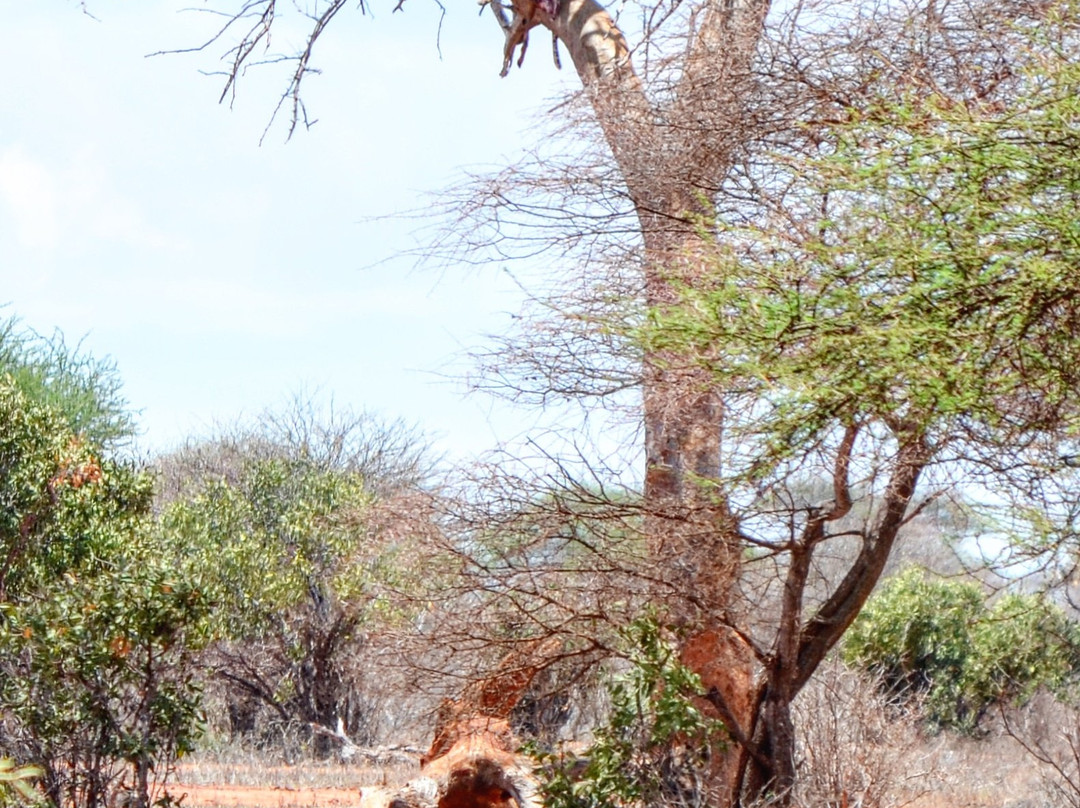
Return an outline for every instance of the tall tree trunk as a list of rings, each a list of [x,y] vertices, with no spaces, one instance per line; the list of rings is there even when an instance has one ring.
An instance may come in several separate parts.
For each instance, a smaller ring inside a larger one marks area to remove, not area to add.
[[[746,93],[748,68],[769,5],[761,0],[710,0],[700,5],[674,97],[662,105],[652,105],[630,62],[627,42],[607,12],[593,0],[564,0],[553,18],[531,0],[513,0],[516,24],[532,20],[549,28],[569,51],[636,210],[644,240],[645,291],[649,307],[660,308],[678,303],[680,288],[698,283],[707,270],[711,247],[706,236],[716,218],[711,199],[729,171],[733,146],[740,141],[740,112]],[[653,354],[644,359],[645,497],[649,551],[672,589],[658,595],[673,604],[668,618],[683,628],[682,657],[713,695],[709,708],[728,725],[736,738],[752,732],[753,658],[748,646],[729,626],[729,613],[742,550],[720,486],[723,403],[710,374],[671,355]],[[741,754],[737,743],[711,750],[710,801],[722,805],[733,804]],[[510,47],[513,26],[503,19]]]
[[[811,617],[805,617],[803,599],[815,547],[830,536],[825,523],[842,518],[851,507],[846,475],[858,427],[849,425],[835,458],[835,499],[828,512],[807,513],[802,535],[785,548],[790,558],[779,623],[772,648],[755,651],[735,626],[734,603],[744,546],[722,487],[724,402],[711,374],[674,353],[655,351],[644,357],[645,500],[649,551],[672,595],[668,617],[682,629],[681,659],[702,677],[708,708],[728,726],[734,743],[712,750],[708,784],[712,804],[733,805],[771,793],[781,802],[789,798],[795,779],[795,734],[791,711],[793,700],[858,613],[879,579],[928,456],[924,438],[902,424],[889,424],[899,446],[880,510],[845,578]],[[627,43],[607,12],[593,0],[564,0],[552,18],[533,0],[512,0],[517,22],[548,26],[569,51],[635,208],[643,236],[646,303],[655,310],[678,304],[681,288],[698,286],[710,271],[711,235],[717,219],[712,200],[732,168],[734,150],[748,137],[742,123],[754,91],[749,70],[763,27],[769,0],[703,0],[690,17],[690,33],[679,79],[664,95],[665,102],[653,104],[631,66]]]

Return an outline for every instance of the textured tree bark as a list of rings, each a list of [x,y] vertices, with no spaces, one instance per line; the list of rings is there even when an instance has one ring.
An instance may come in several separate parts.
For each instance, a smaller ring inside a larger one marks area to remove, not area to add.
[[[634,205],[644,239],[645,293],[649,307],[660,308],[677,303],[680,289],[701,279],[711,247],[702,237],[716,217],[710,199],[729,170],[746,75],[768,6],[763,0],[712,0],[701,5],[673,99],[660,106],[652,104],[631,64],[629,45],[608,13],[595,0],[564,0],[554,17],[532,0],[512,0],[516,30],[536,25],[549,28],[570,54]],[[735,738],[752,733],[754,658],[747,643],[729,627],[729,611],[742,548],[725,500],[716,483],[720,475],[723,403],[708,372],[689,365],[678,356],[655,353],[645,358],[643,399],[646,467],[645,474],[646,532],[651,554],[673,588],[693,595],[679,600],[667,618],[684,630],[683,661],[699,674],[714,699],[703,706],[728,724]],[[735,803],[741,749],[734,743],[711,750],[710,799],[721,806]],[[511,26],[503,25],[511,48]]]
[[[756,653],[738,631],[732,611],[740,572],[743,544],[721,487],[724,402],[709,374],[676,354],[657,351],[645,356],[643,372],[646,532],[651,555],[676,597],[666,617],[681,629],[683,662],[700,675],[708,695],[702,705],[729,727],[733,743],[711,750],[708,795],[715,805],[737,805],[744,794],[751,800],[768,792],[782,804],[795,782],[795,732],[790,709],[795,697],[858,613],[879,578],[906,513],[927,456],[922,438],[894,424],[898,451],[881,510],[843,581],[813,616],[805,618],[803,599],[815,546],[827,538],[826,523],[841,518],[851,507],[846,474],[858,428],[849,425],[836,456],[834,501],[829,512],[808,513],[801,536],[786,547],[789,563],[773,647]],[[732,166],[732,153],[744,135],[739,123],[753,89],[747,76],[768,8],[766,0],[705,0],[694,16],[679,79],[663,104],[653,104],[631,64],[626,40],[606,11],[593,0],[564,0],[553,17],[533,0],[512,0],[517,39],[534,26],[548,27],[570,54],[636,210],[643,238],[646,303],[655,310],[678,303],[680,288],[697,286],[711,269],[709,235],[717,218],[711,200]]]

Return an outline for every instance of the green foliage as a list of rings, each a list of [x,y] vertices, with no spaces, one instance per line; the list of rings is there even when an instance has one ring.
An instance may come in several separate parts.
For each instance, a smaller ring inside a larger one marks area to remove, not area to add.
[[[768,180],[784,191],[744,224],[722,225],[713,274],[687,289],[678,305],[654,310],[640,337],[649,350],[682,354],[714,371],[734,411],[744,402],[745,432],[760,444],[747,473],[760,479],[798,452],[828,438],[840,425],[876,423],[939,440],[943,435],[961,435],[970,454],[995,456],[995,471],[1008,469],[1001,457],[1041,446],[1038,463],[1054,465],[1061,446],[1080,427],[1080,272],[1080,71],[1075,2],[1067,0],[1050,6],[1050,23],[1026,31],[1027,42],[1011,55],[1010,103],[952,94],[918,81],[881,86],[881,93],[843,111],[839,121],[811,134],[817,153],[770,155],[784,178]]]
[[[1007,594],[998,599],[976,624],[972,640],[973,655],[967,671],[968,688],[985,702],[1027,701],[1041,686],[1059,692],[1075,682],[1080,671],[1080,625],[1068,618],[1061,609],[1037,595]]]
[[[708,764],[709,750],[723,747],[728,735],[722,723],[704,716],[693,701],[705,693],[698,676],[679,662],[675,651],[658,624],[648,617],[637,621],[625,632],[631,668],[610,683],[611,712],[605,724],[595,731],[593,744],[584,752],[585,766],[561,756],[533,751],[543,768],[545,803],[550,808],[613,808],[630,804],[707,803],[707,796],[698,792],[699,775]]]
[[[844,639],[843,654],[846,661],[881,676],[888,689],[899,695],[923,694],[929,721],[938,726],[970,731],[975,729],[986,710],[992,705],[1026,701],[1040,686],[1058,690],[1080,674],[1080,628],[1066,617],[1062,610],[1038,595],[1006,594],[988,609],[982,589],[976,583],[928,578],[921,570],[911,568],[889,580],[868,603]]]
[[[972,656],[974,623],[983,609],[984,595],[977,584],[927,578],[920,569],[911,568],[889,580],[867,604],[844,639],[843,652],[845,660],[880,675],[889,688],[898,693],[928,691],[927,708],[931,721],[950,726],[960,725],[967,716],[967,705],[962,703],[962,691],[968,663]]]
[[[93,444],[108,447],[117,446],[132,436],[134,425],[121,392],[121,383],[114,364],[110,361],[96,359],[77,348],[69,348],[60,334],[44,338],[19,327],[18,319],[0,320],[0,375],[10,375],[17,387],[32,400],[48,407],[58,414],[70,431]]]
[[[0,684],[0,704],[14,724],[5,743],[19,749],[22,757],[43,763],[45,791],[56,805],[69,800],[78,805],[92,805],[125,781],[128,788],[146,787],[150,769],[165,770],[171,761],[192,749],[200,727],[199,690],[191,657],[200,644],[208,606],[202,595],[146,561],[133,569],[83,576],[70,573],[20,604],[4,604],[0,629],[0,652],[6,659]]]
[[[362,602],[370,576],[387,562],[381,554],[368,557],[363,515],[371,500],[359,475],[321,469],[299,458],[251,458],[229,479],[208,479],[194,497],[173,503],[163,515],[163,529],[177,543],[177,561],[200,579],[217,606],[217,634],[235,639],[257,636],[275,624],[282,613],[321,597]]]
[[[9,758],[0,758],[0,805],[15,804],[31,804],[40,801],[40,797],[29,782],[42,774],[42,770],[35,766],[20,766]]]
[[[42,768],[41,787],[53,805],[101,805],[122,783],[145,805],[151,764],[166,764],[189,747],[198,726],[198,692],[189,660],[206,621],[205,598],[158,565],[150,528],[151,478],[131,466],[102,456],[102,447],[73,432],[66,415],[21,388],[10,375],[0,379],[0,714],[0,749],[13,759],[31,761]]]
[[[94,568],[124,549],[133,531],[139,530],[147,518],[152,490],[151,477],[137,473],[129,466],[101,458],[95,446],[70,432],[60,414],[22,392],[10,377],[0,378],[0,548],[0,597],[15,599],[71,569]]]
[[[405,617],[383,594],[390,589],[411,586],[407,577],[415,573],[408,559],[409,536],[398,536],[392,544],[381,535],[370,517],[376,502],[365,475],[346,464],[327,462],[325,453],[307,442],[275,442],[269,434],[188,449],[187,458],[199,460],[194,474],[181,481],[179,496],[164,507],[161,518],[162,543],[170,560],[186,579],[195,580],[215,606],[212,617],[214,666],[228,683],[230,702],[251,711],[252,698],[269,707],[274,720],[334,728],[340,718],[351,736],[361,742],[369,742],[373,718],[363,709],[361,651],[369,633]],[[335,742],[320,735],[315,738],[316,752],[328,755]],[[254,718],[241,731],[254,730]]]

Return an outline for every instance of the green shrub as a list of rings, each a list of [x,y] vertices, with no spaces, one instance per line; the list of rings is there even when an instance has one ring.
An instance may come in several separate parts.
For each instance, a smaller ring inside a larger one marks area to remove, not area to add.
[[[375,743],[381,718],[368,701],[371,688],[363,654],[371,634],[407,619],[387,590],[415,590],[419,575],[430,581],[438,572],[418,569],[411,559],[409,535],[387,535],[372,516],[377,504],[376,484],[349,463],[326,462],[319,448],[270,434],[188,448],[188,461],[203,459],[182,482],[178,496],[162,511],[163,552],[185,579],[197,582],[216,607],[211,619],[214,640],[208,652],[235,719],[231,731],[266,733],[284,721],[306,729],[312,724],[333,730],[340,719],[348,736],[360,744]],[[337,752],[339,741],[321,732],[311,736],[313,750],[321,757]],[[268,722],[255,721],[255,705],[264,706]]]
[[[33,766],[19,766],[11,758],[0,758],[0,805],[22,805],[40,803],[40,796],[31,785],[31,781],[39,777],[42,772],[40,768]]]
[[[148,806],[151,766],[163,774],[169,762],[189,748],[199,725],[198,694],[190,657],[205,628],[208,607],[203,596],[161,565],[150,513],[152,478],[131,466],[102,456],[103,446],[73,432],[67,417],[8,377],[0,377],[0,755],[41,767],[40,789],[53,805],[94,808],[120,796],[137,808]]]
[[[1060,608],[1037,595],[1007,594],[997,600],[975,625],[973,635],[973,654],[966,672],[966,689],[984,703],[1027,701],[1041,686],[1060,693],[1080,671],[1080,625],[1068,618]]]
[[[19,604],[0,604],[0,703],[9,721],[4,744],[43,767],[42,789],[54,805],[91,806],[104,804],[118,790],[129,792],[131,805],[146,806],[152,786],[150,771],[164,773],[174,760],[192,749],[201,724],[200,693],[193,662],[208,608],[201,594],[148,564],[137,569],[82,576],[70,574]]]
[[[707,763],[708,750],[717,747],[717,738],[728,739],[723,724],[702,714],[692,701],[705,692],[698,676],[680,663],[676,653],[657,623],[650,619],[639,619],[625,633],[631,667],[610,682],[611,711],[606,723],[594,732],[594,741],[579,760],[551,754],[536,754],[542,767],[546,808],[619,808],[628,804],[707,804],[707,796],[698,790],[699,774]]]
[[[843,647],[844,661],[880,676],[888,689],[899,697],[918,694],[924,698],[928,720],[936,726],[974,732],[987,709],[996,704],[1023,702],[1041,687],[1061,689],[1080,671],[1080,630],[1062,611],[1039,594],[1006,594],[988,608],[982,587],[973,582],[933,579],[913,567],[887,581],[866,606],[846,636]]]

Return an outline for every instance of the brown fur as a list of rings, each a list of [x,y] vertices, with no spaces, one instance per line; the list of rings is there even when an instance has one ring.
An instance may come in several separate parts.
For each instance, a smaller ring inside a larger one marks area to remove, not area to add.
[[[430,749],[421,759],[421,771],[425,774],[443,775],[449,773],[462,760],[482,758],[497,759],[510,762],[516,745],[507,720],[482,716],[468,717],[457,715],[451,719],[437,726]]]
[[[529,782],[529,762],[515,751],[517,744],[506,720],[488,716],[466,717],[455,709],[455,714],[437,729],[432,745],[422,764],[420,776],[434,785],[435,808],[521,808],[530,804],[530,792],[535,791],[535,785]]]
[[[528,45],[528,32],[539,23],[537,16],[538,7],[534,0],[513,0],[513,18],[506,33],[503,68],[500,74],[503,78],[508,75],[515,51],[520,45],[521,51],[517,64],[521,68]]]

